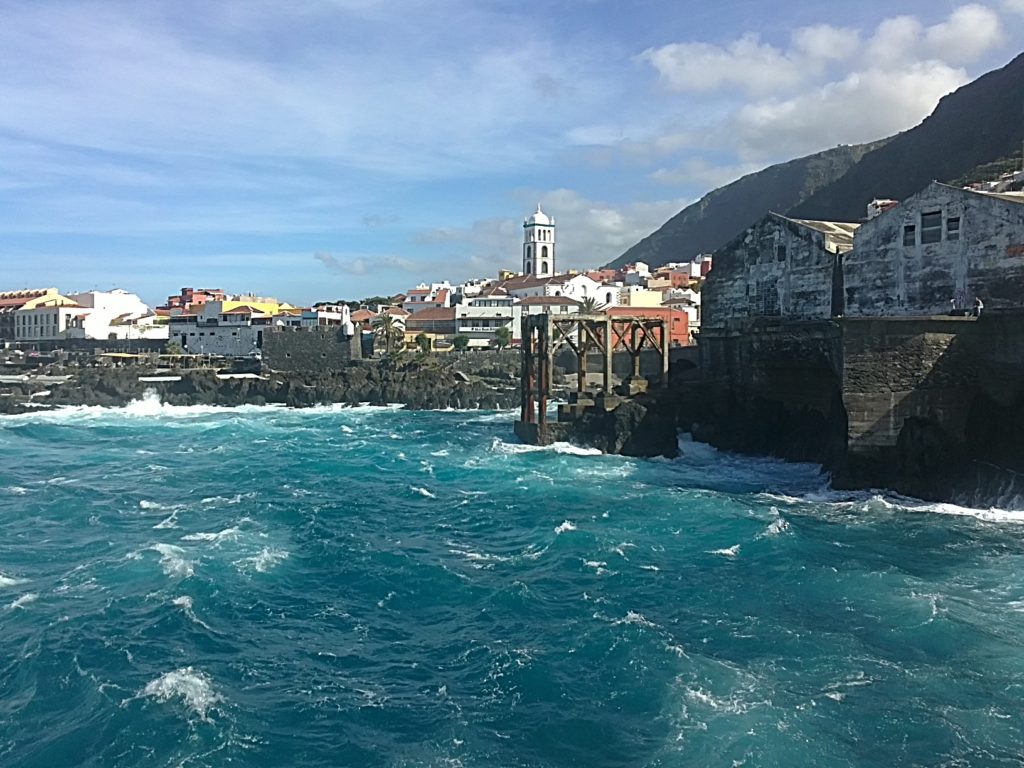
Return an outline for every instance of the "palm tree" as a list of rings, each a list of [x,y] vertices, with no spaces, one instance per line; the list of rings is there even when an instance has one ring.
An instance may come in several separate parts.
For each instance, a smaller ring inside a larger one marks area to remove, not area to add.
[[[505,326],[503,326],[496,329],[494,334],[496,346],[499,351],[509,345],[511,341],[511,332],[509,328]]]
[[[393,316],[389,314],[383,313],[376,316],[372,322],[373,330],[376,337],[383,343],[386,353],[390,355],[393,350],[394,344],[401,332]]]
[[[577,391],[581,393],[585,388],[587,368],[587,360],[591,346],[590,338],[581,328],[577,338],[578,352]],[[600,312],[604,305],[600,304],[595,297],[585,297],[581,302],[580,312],[586,314],[596,314]]]

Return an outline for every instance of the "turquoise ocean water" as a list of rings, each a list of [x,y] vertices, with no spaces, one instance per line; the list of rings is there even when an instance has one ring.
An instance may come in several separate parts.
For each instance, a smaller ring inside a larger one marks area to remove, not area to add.
[[[167,408],[148,402],[117,410],[89,409],[0,418],[0,766],[21,766],[1004,766],[1024,763],[1024,513],[930,505],[876,495],[828,493],[815,467],[728,456],[688,442],[681,460],[640,461],[560,447],[540,450],[515,444],[509,413],[410,412],[394,409]]]

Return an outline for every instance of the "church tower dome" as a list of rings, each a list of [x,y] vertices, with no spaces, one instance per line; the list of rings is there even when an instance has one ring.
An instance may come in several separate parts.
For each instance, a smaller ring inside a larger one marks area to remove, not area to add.
[[[541,278],[551,277],[556,274],[555,265],[555,222],[554,218],[544,213],[538,203],[537,210],[524,220],[523,265],[523,275]]]

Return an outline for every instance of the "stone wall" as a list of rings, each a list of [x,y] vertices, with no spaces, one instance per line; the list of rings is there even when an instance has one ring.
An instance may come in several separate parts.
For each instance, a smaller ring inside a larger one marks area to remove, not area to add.
[[[1024,306],[1024,200],[983,194],[935,183],[860,227],[855,238],[855,249],[844,257],[845,316],[943,315],[951,310],[951,298],[960,308],[970,308],[979,296],[988,311]],[[938,227],[923,228],[936,221]]]
[[[788,317],[806,319],[827,319],[833,315],[833,282],[836,276],[839,256],[827,248],[824,233],[777,214],[769,214],[750,227],[741,235],[718,251],[702,292],[703,329],[755,317]]]
[[[888,488],[919,497],[985,504],[1018,503],[1024,496],[1024,345],[1024,313],[990,313],[981,317],[845,318],[820,322],[776,321],[751,322],[743,333],[705,329],[700,344],[704,379],[699,385],[688,385],[677,406],[680,424],[718,447],[820,462],[833,473],[833,484],[845,488]]]
[[[271,370],[298,373],[314,373],[338,371],[349,366],[352,360],[360,358],[358,336],[346,336],[340,327],[306,328],[270,327],[264,330],[262,349],[263,366]]]

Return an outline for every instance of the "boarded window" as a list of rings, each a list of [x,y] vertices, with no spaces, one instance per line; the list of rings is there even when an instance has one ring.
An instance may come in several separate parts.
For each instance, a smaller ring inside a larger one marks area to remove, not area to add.
[[[909,225],[905,225],[903,229],[903,244],[905,247],[916,245],[916,229],[915,225],[911,224]]]
[[[942,238],[942,211],[936,211],[921,214],[921,240],[922,244],[931,244],[940,242]]]
[[[949,217],[947,220],[947,239],[951,241],[955,241],[960,239],[960,216],[955,217]]]

